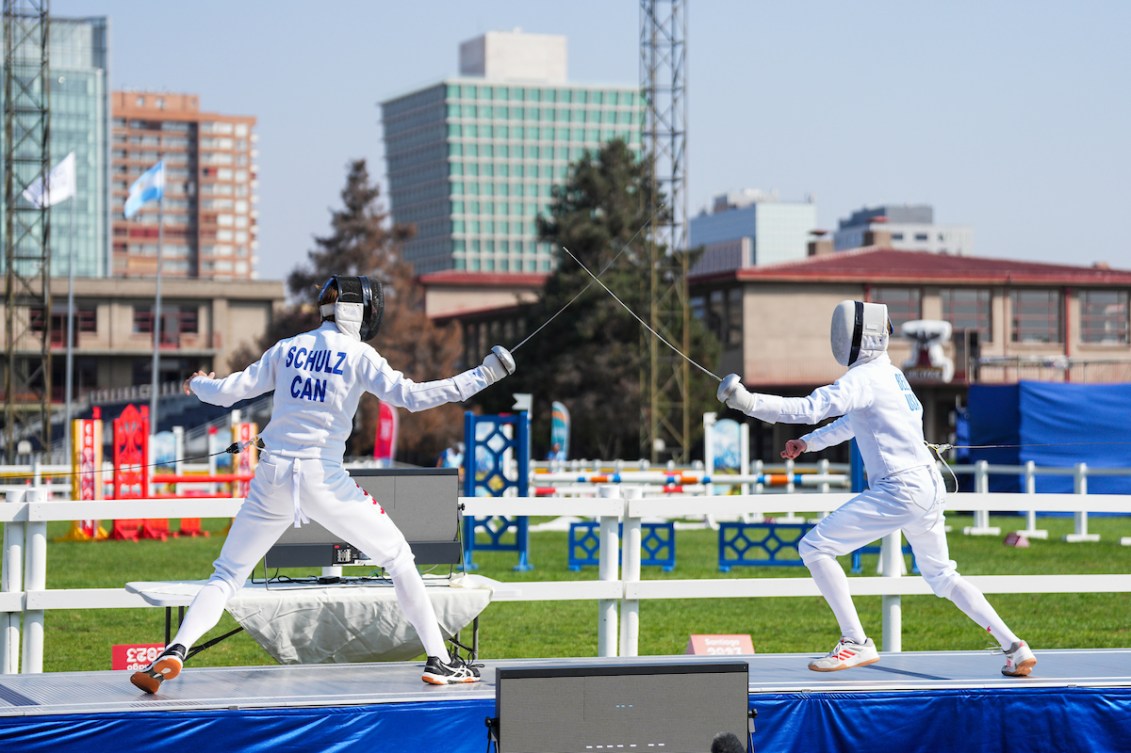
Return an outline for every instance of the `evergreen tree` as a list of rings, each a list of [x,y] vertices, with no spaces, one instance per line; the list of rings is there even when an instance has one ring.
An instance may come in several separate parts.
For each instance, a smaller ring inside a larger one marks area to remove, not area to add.
[[[559,248],[557,269],[548,280],[541,301],[530,309],[528,333],[544,325],[515,355],[518,366],[511,392],[531,392],[534,396],[534,444],[549,436],[550,402],[558,399],[571,410],[571,456],[597,458],[637,457],[640,445],[641,377],[650,366],[641,324],[560,248],[565,247],[641,318],[648,321],[649,272],[644,241],[653,224],[663,218],[648,216],[655,190],[649,160],[638,160],[623,141],[614,140],[595,153],[588,153],[572,166],[566,185],[555,187],[549,217],[539,219],[539,236]],[[697,320],[692,320],[692,359],[711,365],[717,359],[718,345]],[[715,384],[692,376],[692,415],[709,406]],[[553,315],[578,296],[560,315]]]
[[[400,254],[401,243],[411,236],[412,228],[392,223],[381,203],[379,185],[371,183],[365,159],[349,163],[345,186],[340,193],[342,207],[331,211],[331,234],[315,239],[315,248],[308,252],[306,262],[290,272],[286,283],[295,303],[281,308],[259,344],[259,352],[242,351],[231,360],[241,368],[259,356],[260,351],[282,338],[317,327],[321,318],[316,305],[321,286],[333,275],[350,276],[365,275],[382,283],[384,295],[384,315],[379,333],[371,342],[393,367],[419,382],[453,375],[461,352],[457,326],[438,327],[425,315],[423,291],[415,279],[413,268]],[[462,407],[449,405],[415,413],[399,410],[398,459],[430,466],[441,451],[462,436]],[[373,454],[378,408],[378,399],[367,393],[362,399],[355,422],[355,430],[347,446],[347,454],[361,457]]]

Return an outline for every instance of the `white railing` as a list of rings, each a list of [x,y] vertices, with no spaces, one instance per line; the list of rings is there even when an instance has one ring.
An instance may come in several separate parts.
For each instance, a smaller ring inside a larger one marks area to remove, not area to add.
[[[711,516],[724,519],[771,513],[822,514],[838,507],[853,496],[848,493],[698,497],[645,496],[643,487],[604,485],[593,498],[460,497],[465,514],[477,517],[574,515],[597,518],[601,525],[598,580],[582,581],[499,583],[493,601],[598,600],[598,651],[601,656],[636,656],[639,636],[639,602],[644,599],[797,597],[819,595],[811,578],[656,580],[641,580],[641,524],[644,517]],[[5,524],[0,593],[0,673],[42,672],[44,612],[55,609],[153,608],[138,595],[122,589],[47,589],[47,525],[50,521],[232,517],[240,507],[241,499],[52,501],[44,488],[11,491],[0,507],[0,523]],[[951,494],[947,510],[1073,512],[1131,513],[1131,495],[999,494]],[[852,594],[884,597],[883,650],[901,651],[901,595],[931,593],[922,578],[901,578],[899,535],[894,533],[883,541],[883,577],[851,577]],[[1131,593],[1131,577],[1126,573],[1073,575],[967,576],[984,593]],[[623,541],[616,533],[623,523]]]

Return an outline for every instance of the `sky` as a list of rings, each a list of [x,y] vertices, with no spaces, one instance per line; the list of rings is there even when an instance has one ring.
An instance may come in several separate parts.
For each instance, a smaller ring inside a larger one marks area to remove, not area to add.
[[[1131,4],[1122,0],[1015,0],[939,2],[811,0],[687,0],[688,212],[693,216],[717,194],[748,187],[777,192],[783,201],[815,200],[820,227],[830,229],[856,209],[883,204],[927,203],[934,207],[936,223],[973,227],[973,255],[1131,269],[1131,240],[1121,227],[1131,196],[1131,47]],[[256,116],[259,139],[259,278],[283,279],[327,233],[351,160],[365,158],[374,179],[383,180],[385,169],[379,102],[458,74],[458,44],[488,31],[520,30],[567,36],[570,82],[638,85],[640,9],[635,0],[458,0],[300,2],[296,0],[50,0],[51,14],[69,17],[106,16],[110,19],[110,86],[119,89],[198,94],[203,111]]]

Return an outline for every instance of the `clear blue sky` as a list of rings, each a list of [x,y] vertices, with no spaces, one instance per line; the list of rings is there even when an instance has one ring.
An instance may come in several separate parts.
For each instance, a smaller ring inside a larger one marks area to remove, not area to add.
[[[778,190],[784,200],[815,196],[820,224],[828,229],[855,209],[882,203],[930,203],[938,223],[971,225],[976,255],[1081,264],[1099,261],[1131,270],[1131,245],[1126,228],[1131,191],[1131,44],[1131,1],[955,0],[945,3],[821,0],[688,0],[689,198],[692,215],[715,194],[744,187]],[[458,73],[458,43],[486,31],[513,29],[567,36],[570,80],[585,83],[637,84],[639,77],[639,9],[636,0],[429,0],[417,2],[196,0],[150,2],[135,0],[51,0],[52,15],[110,17],[111,87],[199,94],[203,110],[258,117],[260,192],[260,277],[281,278],[305,257],[316,235],[326,235],[350,159],[366,158],[375,177],[385,176],[378,102]]]

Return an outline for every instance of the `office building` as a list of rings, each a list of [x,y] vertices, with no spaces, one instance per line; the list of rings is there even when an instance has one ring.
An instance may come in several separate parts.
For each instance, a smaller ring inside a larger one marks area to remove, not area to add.
[[[201,112],[197,95],[130,91],[112,93],[111,195],[113,226],[112,267],[115,277],[152,277],[156,276],[160,213],[162,217],[164,242],[161,257],[161,276],[223,280],[247,280],[256,278],[257,222],[256,118],[249,116]],[[164,159],[166,176],[164,201],[147,204],[128,221],[122,213],[131,184],[158,161]]]
[[[816,206],[812,201],[798,202],[781,201],[775,192],[770,194],[753,188],[717,196],[709,209],[705,208],[690,221],[690,244],[692,248],[703,247],[703,252],[692,270],[692,274],[703,274],[798,260],[806,257],[809,235],[817,227]]]
[[[832,241],[836,252],[875,244],[868,241],[877,237],[877,231],[884,237],[879,245],[898,250],[918,250],[959,255],[973,253],[973,230],[967,226],[947,226],[935,224],[933,209],[930,205],[884,205],[872,208],[864,208],[852,213],[848,218],[839,221]]]
[[[551,204],[551,187],[565,181],[570,164],[618,137],[639,154],[644,102],[636,86],[603,86],[572,84],[566,80],[566,41],[562,36],[491,32],[460,45],[460,76],[381,102],[391,212],[396,222],[415,226],[415,236],[405,244],[405,258],[422,274],[446,270],[504,273],[545,273],[553,266],[552,246],[538,241],[536,220]]]
[[[47,103],[49,110],[48,160],[51,166],[57,165],[70,153],[75,153],[75,195],[51,208],[49,253],[52,273],[66,278],[72,267],[76,276],[103,277],[109,274],[108,260],[109,234],[107,219],[107,144],[109,125],[108,55],[108,21],[104,17],[76,18],[51,17],[48,28],[49,92]],[[0,270],[5,268],[5,256],[0,254]],[[5,199],[0,194],[0,208]],[[24,157],[29,156],[24,145]]]

